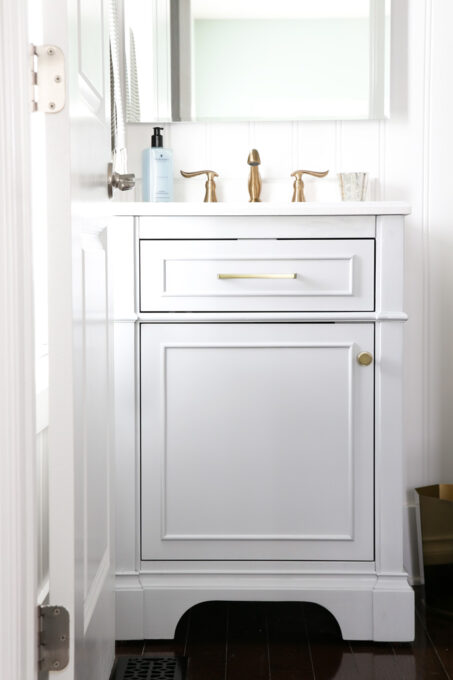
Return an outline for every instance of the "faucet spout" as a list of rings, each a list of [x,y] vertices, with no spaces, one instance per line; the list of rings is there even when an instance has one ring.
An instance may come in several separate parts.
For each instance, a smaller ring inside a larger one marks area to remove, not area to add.
[[[261,164],[259,153],[256,149],[252,149],[249,154],[247,162],[250,166],[250,172],[248,186],[250,198],[250,202],[260,202],[260,196],[262,184],[258,166]]]

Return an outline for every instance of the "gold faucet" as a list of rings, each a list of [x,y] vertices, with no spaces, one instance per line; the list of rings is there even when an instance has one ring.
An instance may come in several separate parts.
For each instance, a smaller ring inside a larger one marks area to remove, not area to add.
[[[186,172],[181,170],[181,176],[188,178],[198,176],[203,174],[207,174],[207,180],[205,184],[205,193],[204,202],[217,202],[216,191],[216,187],[214,178],[219,176],[215,171],[209,170],[205,170],[193,172]]]
[[[250,198],[250,202],[260,202],[260,198],[261,188],[262,185],[258,167],[261,163],[259,154],[256,149],[252,149],[248,157],[247,163],[251,166],[249,179],[248,186]]]
[[[321,172],[303,170],[299,170],[292,173],[291,176],[296,178],[294,182],[294,189],[292,198],[292,202],[306,202],[304,191],[304,183],[302,179],[302,174],[308,174],[317,177],[323,177],[327,175],[329,171]]]

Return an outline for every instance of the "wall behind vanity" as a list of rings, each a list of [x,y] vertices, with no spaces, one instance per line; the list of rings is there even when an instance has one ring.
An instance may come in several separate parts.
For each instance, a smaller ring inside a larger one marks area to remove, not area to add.
[[[334,201],[339,199],[336,172],[351,170],[370,172],[368,198],[374,200],[404,200],[411,204],[413,213],[407,220],[406,275],[406,309],[410,319],[406,327],[405,375],[406,474],[408,513],[408,532],[406,566],[416,582],[419,575],[416,552],[413,487],[438,481],[453,482],[453,357],[450,349],[453,345],[453,220],[449,217],[452,177],[453,105],[451,64],[453,60],[453,44],[449,29],[453,24],[453,4],[430,0],[394,0],[392,8],[392,53],[391,118],[386,121],[310,122],[290,123],[174,123],[165,125],[165,145],[173,148],[175,171],[211,169],[219,172],[217,199],[227,201],[247,201],[248,152],[253,146],[259,150],[262,162],[263,200],[289,201],[292,189],[291,172],[296,169],[330,170],[330,177],[306,182],[307,200]],[[140,156],[142,148],[149,144],[152,125],[129,124],[127,128],[129,170],[141,177]],[[204,194],[204,179],[184,180],[178,176],[175,180],[175,200],[201,201]]]

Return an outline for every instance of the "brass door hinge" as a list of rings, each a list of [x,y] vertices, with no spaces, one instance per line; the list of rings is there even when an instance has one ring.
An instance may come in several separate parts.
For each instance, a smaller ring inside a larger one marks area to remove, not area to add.
[[[41,45],[39,46],[31,45],[31,105],[32,111],[37,111],[47,113],[56,113],[62,110],[65,104],[65,72],[64,55],[61,49],[54,45]]]
[[[58,671],[63,669],[69,664],[69,612],[63,606],[49,606],[45,605],[38,607],[39,625],[38,629],[39,637],[39,649],[38,658],[40,671]]]

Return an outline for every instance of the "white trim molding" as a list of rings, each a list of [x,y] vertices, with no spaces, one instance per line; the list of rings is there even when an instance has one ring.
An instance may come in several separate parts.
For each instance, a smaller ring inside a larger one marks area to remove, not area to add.
[[[33,295],[30,202],[29,190],[30,144],[29,121],[30,108],[30,71],[26,0],[0,0],[0,157],[0,377],[0,544],[3,550],[0,565],[0,600],[1,604],[0,653],[3,677],[13,680],[32,680],[36,675],[36,589],[37,569],[34,486],[35,430]]]
[[[412,211],[407,203],[399,201],[383,202],[384,201],[321,202],[285,203],[274,201],[258,203],[236,202],[201,203],[185,202],[157,203],[139,202],[116,203],[114,207],[115,216],[232,216],[280,216],[284,215],[299,216],[343,216],[408,215]]]
[[[384,574],[378,577],[374,574],[334,573],[318,574],[298,572],[292,572],[290,582],[287,574],[278,570],[266,573],[228,572],[203,571],[199,573],[184,568],[185,563],[181,563],[180,572],[168,573],[116,574],[117,639],[173,639],[178,622],[184,613],[199,603],[218,600],[243,601],[245,591],[250,601],[295,601],[314,602],[328,609],[338,621],[344,639],[367,640],[388,640],[389,636],[395,640],[407,640],[407,635],[401,635],[401,630],[407,630],[407,623],[413,616],[413,594],[404,574]],[[388,615],[389,606],[396,601],[398,614],[393,622],[389,622]]]

